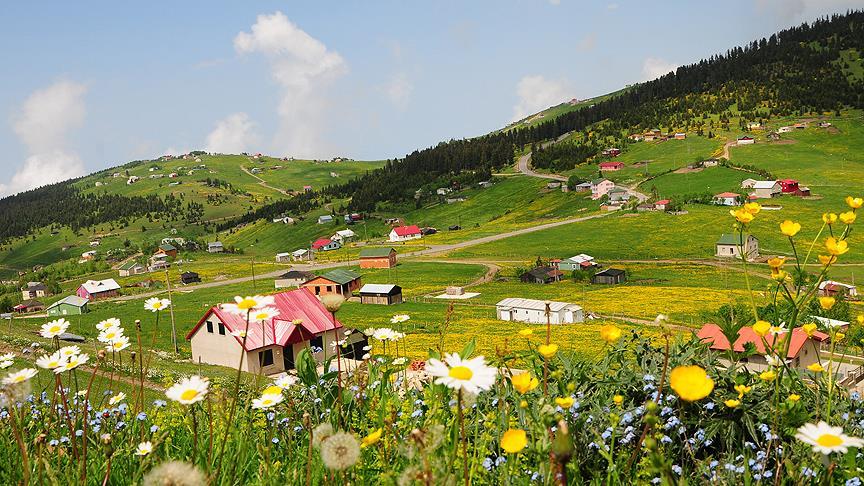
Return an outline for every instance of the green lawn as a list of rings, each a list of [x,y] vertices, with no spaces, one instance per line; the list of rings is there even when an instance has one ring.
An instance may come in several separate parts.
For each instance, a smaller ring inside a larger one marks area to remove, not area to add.
[[[714,194],[727,191],[734,192],[741,192],[740,181],[753,176],[753,174],[721,166],[707,168],[696,172],[674,173],[668,173],[642,183],[639,188],[643,193],[650,194],[655,188],[660,198],[672,198],[689,194],[710,193]]]

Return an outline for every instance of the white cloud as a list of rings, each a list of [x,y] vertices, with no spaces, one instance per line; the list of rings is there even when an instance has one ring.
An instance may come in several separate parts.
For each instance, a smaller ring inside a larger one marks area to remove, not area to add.
[[[7,184],[0,184],[0,194],[7,195],[31,189],[52,183],[84,175],[84,166],[79,156],[68,147],[67,138],[69,132],[81,126],[86,114],[84,98],[87,89],[83,84],[67,81],[59,81],[45,88],[33,92],[25,101],[13,122],[13,129],[21,142],[27,147],[28,157],[15,173]]]
[[[662,76],[672,71],[675,71],[678,65],[660,58],[648,57],[643,61],[642,75],[643,81],[650,81]]]
[[[556,6],[560,5],[561,1],[562,0],[549,0],[549,3],[554,6]]]
[[[279,104],[277,110],[280,120],[280,125],[274,138],[274,149],[287,155],[304,156],[321,156],[320,151],[326,150],[321,139],[321,133],[327,118],[327,89],[332,82],[347,72],[347,64],[339,54],[330,50],[320,41],[312,37],[292,22],[281,11],[270,15],[259,15],[250,32],[240,32],[234,39],[235,50],[241,54],[261,53],[270,61],[271,74],[281,89]]]
[[[246,113],[234,113],[218,122],[213,130],[207,137],[206,142],[206,151],[210,152],[234,154],[256,150],[257,146],[260,142],[260,138],[257,133],[255,124]]]
[[[574,97],[573,91],[567,82],[563,80],[549,80],[541,75],[524,76],[517,85],[518,102],[514,107],[513,121],[519,120],[544,109],[561,103]]]
[[[413,92],[414,86],[412,82],[404,72],[399,72],[394,75],[392,79],[388,82],[384,88],[385,93],[390,101],[399,109],[405,109],[410,99]]]

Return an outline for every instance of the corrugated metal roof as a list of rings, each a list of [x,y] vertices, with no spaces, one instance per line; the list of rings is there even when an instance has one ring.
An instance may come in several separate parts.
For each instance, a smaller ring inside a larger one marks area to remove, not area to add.
[[[360,288],[359,293],[389,294],[398,286],[393,284],[365,284]]]
[[[545,311],[546,301],[521,298],[505,298],[496,304],[497,307],[505,307],[536,310]],[[556,312],[569,307],[577,309],[581,309],[581,306],[571,303],[549,301],[550,307],[550,311]]]
[[[359,254],[360,258],[379,257],[385,257],[389,255],[394,249],[390,247],[382,247],[378,248],[365,248],[361,249]]]

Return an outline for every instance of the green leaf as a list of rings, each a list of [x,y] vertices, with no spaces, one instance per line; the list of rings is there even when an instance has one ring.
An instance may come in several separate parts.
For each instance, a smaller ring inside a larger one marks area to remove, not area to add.
[[[318,384],[317,365],[308,348],[303,348],[297,355],[295,362],[295,366],[297,371],[297,375],[304,384],[308,386],[312,386]]]
[[[465,346],[460,353],[460,358],[464,359],[468,358],[474,352],[476,348],[476,338],[472,338]]]

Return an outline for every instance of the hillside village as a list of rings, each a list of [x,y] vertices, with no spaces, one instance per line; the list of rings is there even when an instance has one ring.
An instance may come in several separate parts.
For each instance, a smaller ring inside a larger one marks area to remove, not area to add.
[[[743,412],[745,399],[772,401],[789,417],[832,402],[800,397],[826,386],[847,400],[864,393],[864,304],[857,290],[856,273],[864,264],[864,236],[854,231],[864,178],[864,63],[844,44],[842,62],[831,63],[754,43],[729,61],[742,63],[766,49],[792,66],[838,70],[819,97],[807,90],[754,90],[752,66],[730,69],[721,89],[715,86],[710,61],[603,96],[566,101],[475,139],[453,140],[392,160],[359,161],[344,157],[316,161],[262,152],[227,154],[197,150],[125,163],[73,180],[0,201],[0,212],[22,214],[21,223],[7,224],[0,237],[0,349],[33,359],[45,349],[73,346],[92,357],[87,369],[104,373],[95,386],[111,401],[113,388],[133,385],[123,394],[143,403],[145,394],[162,397],[168,384],[193,376],[238,399],[241,382],[307,383],[296,407],[313,406],[288,427],[258,415],[281,432],[246,446],[252,452],[296,434],[324,443],[342,423],[319,418],[375,397],[386,409],[364,440],[364,451],[401,426],[422,452],[427,436],[408,421],[453,412],[462,421],[474,404],[495,410],[476,396],[422,394],[435,379],[435,360],[484,355],[518,392],[511,418],[551,410],[545,420],[557,430],[582,414],[603,418],[622,444],[670,444],[678,424],[666,425],[693,405],[676,389],[664,398],[660,391],[684,357],[709,363],[716,377],[716,399],[693,413],[727,413],[725,426],[741,437],[762,426],[779,429]],[[641,434],[630,425],[635,409],[660,421]],[[204,409],[186,415],[197,453]],[[543,407],[524,402],[543,380]],[[802,377],[779,397],[782,374]],[[238,411],[245,420],[266,407],[257,402]],[[541,462],[562,461],[545,441]],[[52,218],[42,214],[38,199],[57,208]],[[595,390],[576,388],[599,377],[604,384]],[[60,322],[63,329],[45,339],[45,328]],[[385,400],[383,386],[403,387]],[[586,451],[609,439],[598,434]],[[117,318],[124,327],[98,327]],[[516,376],[529,380],[520,392]],[[611,376],[630,378],[610,386]],[[268,303],[243,308],[250,299]]]

